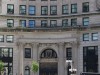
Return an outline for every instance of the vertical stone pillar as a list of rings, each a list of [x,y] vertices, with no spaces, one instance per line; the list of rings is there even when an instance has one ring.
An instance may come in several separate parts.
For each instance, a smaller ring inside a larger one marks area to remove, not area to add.
[[[38,58],[39,54],[38,56],[38,49],[39,43],[33,43],[33,60],[38,62],[39,64]],[[39,69],[37,73],[34,73],[34,75],[39,75]]]
[[[60,42],[62,43],[59,43],[58,48],[58,75],[65,75],[65,66],[64,53],[64,43]]]

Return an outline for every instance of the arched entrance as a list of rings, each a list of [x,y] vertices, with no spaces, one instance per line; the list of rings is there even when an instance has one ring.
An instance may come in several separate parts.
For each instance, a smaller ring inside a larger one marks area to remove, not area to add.
[[[39,75],[57,75],[58,73],[58,64],[56,58],[57,60],[57,54],[54,50],[50,49],[47,49],[45,50],[41,53],[40,58],[41,59],[40,64]]]

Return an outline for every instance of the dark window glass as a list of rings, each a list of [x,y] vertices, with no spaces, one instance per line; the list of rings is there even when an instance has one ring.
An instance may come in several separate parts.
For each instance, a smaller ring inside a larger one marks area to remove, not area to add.
[[[71,19],[71,26],[76,26],[77,24],[77,19],[75,18],[73,19]]]
[[[66,48],[66,59],[68,60],[72,60],[72,48]]]
[[[29,20],[29,28],[34,28],[35,26],[35,20]]]
[[[20,20],[20,23],[21,27],[26,27],[26,20]]]
[[[71,4],[71,13],[77,13],[77,4]]]
[[[35,9],[36,11],[35,7],[36,6],[29,5],[29,15],[35,15]]]
[[[26,5],[20,5],[20,6],[19,10],[20,14],[26,14]]]
[[[87,47],[83,47],[83,72],[89,72],[94,73],[98,73],[98,46],[85,46]]]
[[[4,35],[0,35],[0,42],[4,42]]]
[[[29,66],[26,66],[25,69],[25,75],[30,75],[30,70]]]
[[[11,43],[14,42],[14,36],[12,35],[7,35],[6,37],[6,41]]]
[[[69,26],[68,25],[68,19],[63,19],[62,22],[63,27]]]
[[[57,58],[57,55],[55,51],[51,49],[48,49],[44,50],[41,54],[41,58]]]
[[[50,14],[53,15],[57,15],[57,6],[50,6]]]
[[[41,27],[47,27],[47,22],[48,24],[47,20],[42,20],[41,23]]]
[[[14,5],[12,4],[8,4],[7,7],[7,13],[10,14],[14,14]]]
[[[84,2],[83,5],[83,12],[89,12],[89,2]]]
[[[98,39],[98,33],[92,33],[92,41],[97,41]]]
[[[48,6],[41,6],[41,15],[48,15]]]
[[[63,5],[62,8],[62,14],[68,14],[68,5]]]
[[[88,17],[84,17],[83,20],[83,26],[88,26],[89,24],[89,18]]]
[[[89,33],[84,33],[83,36],[83,41],[89,41]]]
[[[14,20],[12,19],[7,19],[7,27],[13,27],[14,25]]]
[[[25,48],[25,58],[31,58],[31,48]]]
[[[51,20],[50,23],[51,28],[52,27],[56,27],[57,25],[57,21],[55,20]]]

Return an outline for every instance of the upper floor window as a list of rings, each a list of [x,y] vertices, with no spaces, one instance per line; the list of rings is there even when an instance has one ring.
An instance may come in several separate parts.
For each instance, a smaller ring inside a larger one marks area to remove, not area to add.
[[[10,14],[14,14],[14,5],[12,4],[7,4],[7,13]]]
[[[35,26],[35,20],[29,20],[29,26],[30,28],[34,28]]]
[[[89,33],[84,33],[83,36],[83,41],[89,41]]]
[[[19,10],[20,14],[26,14],[26,5],[20,5],[20,6]]]
[[[84,5],[82,6],[83,8],[83,12],[89,12],[89,2],[85,2],[81,5]]]
[[[14,36],[12,35],[7,35],[6,37],[6,41],[12,43],[14,40]]]
[[[66,59],[68,60],[72,60],[72,48],[66,48]]]
[[[84,17],[83,20],[83,26],[88,26],[89,24],[89,17]]]
[[[21,27],[26,27],[26,20],[20,20],[20,23]]]
[[[35,15],[36,10],[35,6],[29,5],[29,15]]]
[[[12,19],[7,19],[7,27],[13,27],[14,25],[14,20]]]
[[[62,25],[65,27],[68,26],[68,19],[63,19],[62,21]]]
[[[63,5],[62,8],[62,14],[68,14],[68,5],[66,4],[67,5]]]
[[[4,35],[0,35],[0,42],[4,42]]]
[[[25,58],[31,58],[31,48],[25,48]]]
[[[57,25],[57,21],[55,20],[51,20],[50,23],[51,28],[52,27],[56,27]]]
[[[41,15],[48,15],[48,6],[41,6]]]
[[[42,20],[41,23],[41,27],[47,27],[47,22],[48,24],[47,20]]]
[[[57,6],[50,6],[50,14],[53,15],[57,15]]]
[[[98,40],[98,33],[92,33],[92,41],[94,41]]]
[[[71,4],[71,13],[77,13],[77,4]]]
[[[75,19],[71,19],[71,26],[76,26],[77,24],[77,18],[73,18]]]

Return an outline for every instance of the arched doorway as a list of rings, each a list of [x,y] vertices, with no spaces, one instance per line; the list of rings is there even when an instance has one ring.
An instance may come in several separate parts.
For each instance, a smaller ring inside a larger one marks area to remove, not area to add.
[[[54,50],[50,49],[47,49],[45,50],[41,53],[40,58],[42,62],[40,62],[40,64],[39,75],[57,75],[58,73],[58,64],[56,60],[57,58],[57,54]],[[52,60],[52,61],[51,62],[51,60]]]

